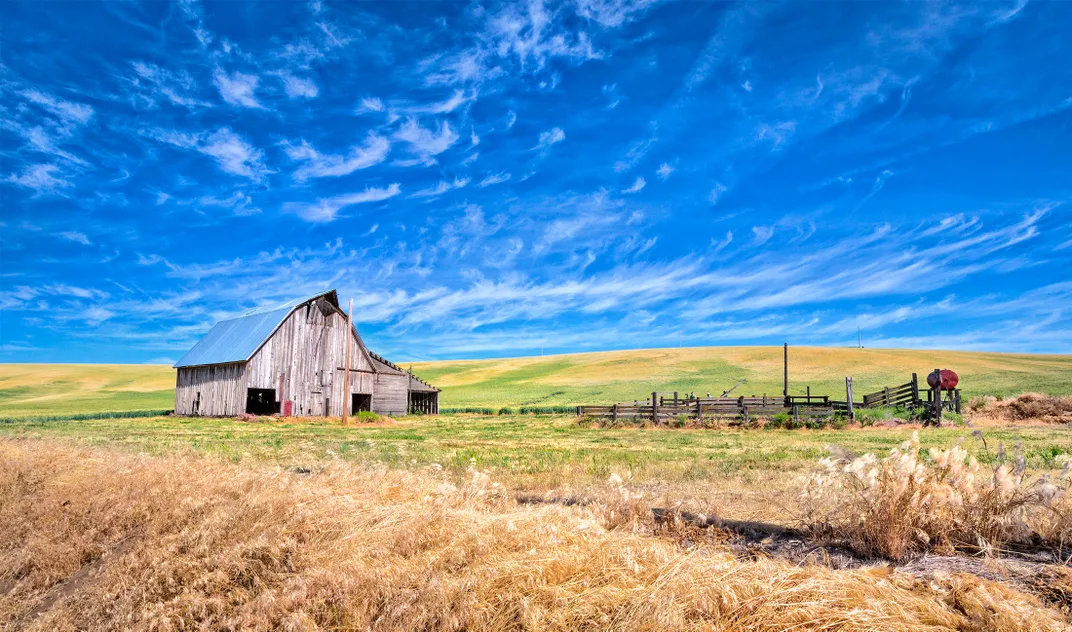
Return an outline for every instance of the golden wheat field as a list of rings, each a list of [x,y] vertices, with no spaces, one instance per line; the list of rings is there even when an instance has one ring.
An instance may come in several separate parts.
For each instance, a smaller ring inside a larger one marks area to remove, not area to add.
[[[902,567],[878,561],[841,569],[732,547],[725,533],[677,524],[655,526],[644,502],[622,477],[615,476],[581,503],[523,502],[479,468],[453,478],[437,468],[395,469],[330,461],[297,472],[270,465],[228,464],[198,456],[155,457],[34,440],[0,441],[0,624],[9,629],[44,630],[145,629],[354,630],[1065,630],[1072,574],[1062,565],[1039,565],[1016,582],[998,581],[1003,563],[994,561],[990,573]]]

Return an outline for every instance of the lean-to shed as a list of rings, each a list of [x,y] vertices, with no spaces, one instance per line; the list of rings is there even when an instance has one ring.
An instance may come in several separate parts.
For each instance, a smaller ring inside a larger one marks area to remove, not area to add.
[[[253,311],[242,316],[217,323],[177,364],[175,415],[231,416],[243,413],[306,416],[333,416],[342,415],[346,346],[350,344],[350,411],[368,410],[395,416],[417,411],[437,414],[439,391],[385,359],[369,352],[354,327],[347,329],[347,319],[338,302],[337,293],[333,290],[271,308]]]

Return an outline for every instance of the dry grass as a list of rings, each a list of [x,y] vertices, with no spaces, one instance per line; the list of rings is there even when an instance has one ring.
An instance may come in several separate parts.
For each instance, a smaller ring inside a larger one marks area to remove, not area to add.
[[[958,550],[989,551],[1010,544],[1040,544],[1061,550],[1072,541],[1072,495],[1069,491],[1069,461],[1059,477],[1029,475],[1022,454],[1007,459],[1002,449],[995,467],[985,469],[959,445],[948,449],[930,448],[927,459],[921,455],[918,433],[881,460],[873,454],[824,458],[823,469],[810,480],[805,492],[806,524],[815,535],[848,539],[854,550],[898,561],[926,551],[949,553]]]
[[[37,440],[7,440],[0,445],[0,627],[44,630],[179,629],[582,630],[706,629],[711,630],[1068,630],[1063,615],[1016,589],[963,574],[937,575],[927,582],[885,567],[847,571],[768,560],[741,561],[720,545],[684,546],[675,538],[650,534],[642,501],[623,479],[613,479],[592,506],[522,505],[475,468],[456,481],[434,467],[406,471],[332,462],[303,475],[270,466],[222,463],[201,457],[150,457]]]
[[[1072,396],[1052,396],[1031,392],[1027,392],[1008,399],[999,400],[991,396],[981,396],[972,398],[968,403],[967,408],[973,423],[980,422],[984,424],[1003,424],[1025,422],[1062,423],[1072,424]]]

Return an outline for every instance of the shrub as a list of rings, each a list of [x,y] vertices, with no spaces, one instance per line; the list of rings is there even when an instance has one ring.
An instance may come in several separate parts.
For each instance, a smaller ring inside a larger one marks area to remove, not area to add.
[[[1035,539],[1063,549],[1072,536],[1072,501],[1068,492],[1068,467],[1056,483],[1046,476],[1029,479],[1022,454],[1007,463],[1003,453],[992,471],[985,470],[961,446],[929,450],[929,460],[920,456],[918,432],[881,460],[871,453],[858,458],[830,457],[820,461],[822,469],[808,481],[804,491],[805,527],[815,536],[847,540],[851,547],[862,554],[900,560],[928,551],[985,550],[1011,542],[1025,543]]]
[[[360,411],[354,416],[359,423],[377,423],[386,420],[387,418],[371,411]]]

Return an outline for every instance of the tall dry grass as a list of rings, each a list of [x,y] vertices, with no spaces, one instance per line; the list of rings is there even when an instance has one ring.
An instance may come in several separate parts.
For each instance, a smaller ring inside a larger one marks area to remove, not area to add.
[[[817,536],[849,540],[852,547],[861,553],[899,561],[926,551],[952,552],[961,549],[989,551],[1011,543],[1050,546],[1063,551],[1072,541],[1072,497],[1068,461],[1059,476],[1029,475],[1022,454],[1007,459],[1002,449],[997,466],[985,467],[958,445],[948,449],[930,449],[926,457],[921,455],[918,432],[883,459],[869,453],[859,457],[831,457],[821,461],[822,469],[809,480],[804,492],[804,523]]]
[[[621,478],[611,481],[600,502],[585,506],[519,505],[485,473],[473,469],[460,481],[434,469],[402,471],[329,463],[305,475],[266,466],[226,464],[199,457],[151,457],[29,440],[0,443],[0,627],[37,630],[342,629],[365,630],[1068,630],[1062,615],[1011,587],[965,575],[940,575],[927,582],[881,567],[846,572],[767,559],[743,561],[715,544],[684,547],[674,539],[648,534],[637,494]]]
[[[973,422],[1007,423],[1014,422],[1072,423],[1072,396],[1054,396],[1031,392],[1026,392],[1013,397],[1000,400],[992,396],[979,396],[971,398],[966,407]]]

